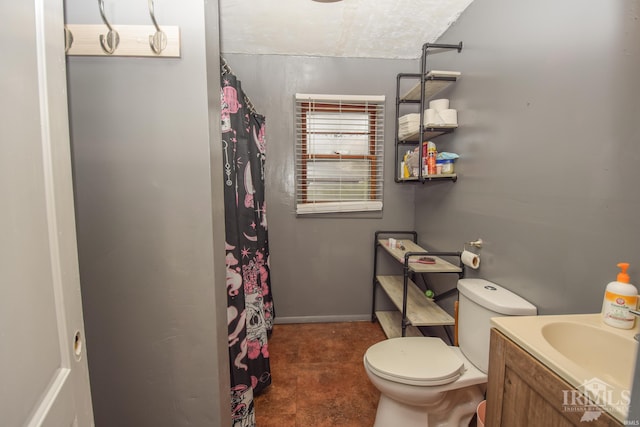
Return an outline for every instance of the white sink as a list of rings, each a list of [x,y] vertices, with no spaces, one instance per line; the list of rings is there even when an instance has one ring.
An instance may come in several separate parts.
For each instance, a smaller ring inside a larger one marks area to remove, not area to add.
[[[580,323],[564,321],[545,324],[541,330],[544,338],[553,348],[573,363],[593,373],[593,376],[618,387],[630,389],[632,377],[634,371],[637,342],[631,339],[616,334],[609,330]]]

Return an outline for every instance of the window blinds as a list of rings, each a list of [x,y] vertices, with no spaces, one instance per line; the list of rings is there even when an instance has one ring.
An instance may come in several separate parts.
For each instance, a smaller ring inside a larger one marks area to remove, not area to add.
[[[384,96],[355,96],[333,95],[295,94],[295,130],[296,214],[303,214],[337,212],[373,211],[382,210],[384,130]]]

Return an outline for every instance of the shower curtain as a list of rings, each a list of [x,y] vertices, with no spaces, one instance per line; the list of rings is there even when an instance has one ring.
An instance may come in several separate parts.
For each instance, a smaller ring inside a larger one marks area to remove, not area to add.
[[[268,337],[273,327],[274,313],[270,282],[269,254],[264,179],[265,147],[265,117],[256,113],[251,103],[242,90],[240,82],[222,59],[221,76],[222,136],[224,169],[226,244],[226,279],[228,307],[229,354],[230,358],[232,415],[234,427],[255,427],[253,396],[271,384],[268,344]]]

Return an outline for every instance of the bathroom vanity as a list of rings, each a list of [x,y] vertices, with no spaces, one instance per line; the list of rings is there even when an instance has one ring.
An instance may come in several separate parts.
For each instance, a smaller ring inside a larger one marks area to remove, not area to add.
[[[599,314],[550,316],[534,316],[518,318],[492,318],[492,323],[487,395],[486,426],[620,426],[624,425],[627,413],[635,360],[638,345],[632,337],[638,330],[617,330],[604,325]]]

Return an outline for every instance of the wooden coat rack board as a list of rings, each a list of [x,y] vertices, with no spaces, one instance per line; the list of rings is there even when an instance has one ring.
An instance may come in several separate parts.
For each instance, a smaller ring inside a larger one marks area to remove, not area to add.
[[[100,39],[101,34],[105,38],[109,30],[103,25],[78,25],[68,24],[65,30],[71,33],[72,41],[68,47],[66,52],[68,56],[116,56],[180,58],[180,29],[176,26],[161,26],[162,31],[166,36],[166,47],[157,53],[152,49],[149,38],[154,36],[156,30],[153,25],[113,25],[112,29],[119,34],[119,42],[113,53],[109,53],[103,49]]]
[[[149,13],[153,25],[111,25],[105,14],[104,7],[104,0],[98,0],[100,15],[105,25],[77,25],[73,24],[65,25],[65,44],[66,54],[70,56],[118,56],[141,57],[158,57],[171,58],[180,57],[180,29],[176,26],[159,26],[156,20],[153,0],[148,0]]]

